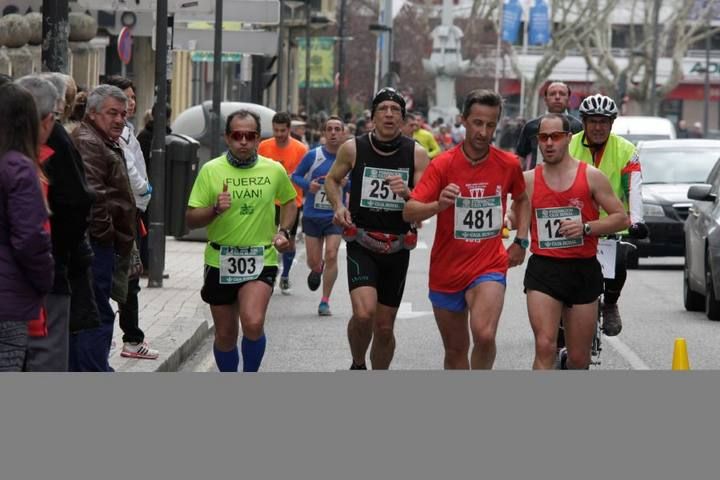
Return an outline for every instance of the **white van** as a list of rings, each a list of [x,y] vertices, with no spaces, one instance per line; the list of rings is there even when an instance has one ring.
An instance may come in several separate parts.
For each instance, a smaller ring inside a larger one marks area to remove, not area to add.
[[[653,140],[676,139],[676,134],[675,128],[670,120],[661,117],[645,116],[620,116],[615,119],[612,128],[612,132],[625,138],[635,144],[642,140]]]

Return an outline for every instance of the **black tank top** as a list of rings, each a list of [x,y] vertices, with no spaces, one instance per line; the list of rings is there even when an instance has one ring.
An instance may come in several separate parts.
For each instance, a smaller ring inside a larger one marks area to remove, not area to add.
[[[383,181],[384,177],[392,173],[385,170],[401,171],[403,176],[407,175],[407,183],[410,188],[414,188],[414,158],[415,142],[410,138],[401,135],[401,145],[397,152],[392,155],[386,156],[379,155],[371,146],[368,133],[356,138],[356,160],[351,175],[351,183],[349,208],[355,225],[364,229],[394,234],[406,233],[411,226],[402,219],[402,207],[404,203],[403,199],[394,195]]]

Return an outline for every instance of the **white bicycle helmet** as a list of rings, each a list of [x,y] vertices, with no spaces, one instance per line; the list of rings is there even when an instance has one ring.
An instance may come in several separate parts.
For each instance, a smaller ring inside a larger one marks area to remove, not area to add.
[[[580,114],[582,117],[591,116],[604,116],[614,118],[618,116],[618,109],[616,103],[610,98],[601,94],[596,94],[586,97],[581,103],[579,109]]]

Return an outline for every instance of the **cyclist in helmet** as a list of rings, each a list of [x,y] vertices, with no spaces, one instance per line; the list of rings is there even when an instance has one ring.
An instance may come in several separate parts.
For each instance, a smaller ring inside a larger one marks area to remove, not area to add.
[[[581,104],[579,110],[584,129],[572,137],[569,147],[570,156],[592,165],[601,170],[608,178],[615,194],[620,198],[629,217],[628,225],[635,236],[643,237],[648,233],[643,221],[642,189],[641,167],[635,146],[627,140],[611,132],[612,125],[618,114],[617,104],[610,98],[601,94],[597,94],[585,98]],[[620,333],[623,324],[616,305],[627,276],[626,253],[618,250],[614,279],[605,279],[603,303],[601,307],[603,318],[603,333],[608,336],[614,336]]]

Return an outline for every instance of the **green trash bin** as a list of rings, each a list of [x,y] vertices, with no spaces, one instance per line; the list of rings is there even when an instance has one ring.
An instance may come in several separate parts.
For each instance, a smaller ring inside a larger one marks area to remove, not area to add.
[[[188,136],[174,133],[166,136],[166,149],[165,156],[166,160],[165,185],[165,231],[168,236],[181,237],[188,233],[185,222],[185,215],[188,199],[198,171],[199,160],[198,156],[199,142]]]

